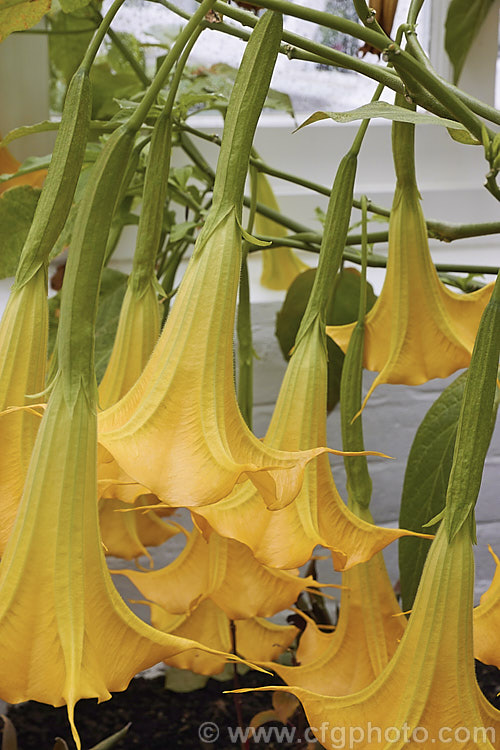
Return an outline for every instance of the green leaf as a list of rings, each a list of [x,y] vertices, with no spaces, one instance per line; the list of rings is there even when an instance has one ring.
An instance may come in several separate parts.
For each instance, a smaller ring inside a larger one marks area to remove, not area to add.
[[[314,281],[316,269],[309,269],[295,278],[288,291],[283,305],[277,316],[276,333],[284,358],[288,360],[307,304]],[[357,321],[360,284],[360,274],[352,267],[344,270],[339,274],[336,284],[335,293],[327,310],[326,321],[329,325],[341,325]],[[330,412],[339,401],[340,393],[340,384],[344,355],[340,348],[327,336],[328,362],[328,385],[327,408]],[[373,305],[376,298],[372,286],[368,283],[367,296],[367,312]]]
[[[132,723],[129,723],[122,728],[122,729],[110,736],[91,748],[89,750],[107,750],[112,747],[120,740],[126,735]]]
[[[114,32],[123,45],[142,68],[145,69],[145,60],[144,49],[136,37],[132,34],[125,32]],[[130,64],[114,43],[112,44],[107,55],[107,59],[114,70],[118,73],[123,72],[130,73],[131,69]]]
[[[0,256],[0,279],[15,275],[22,249],[33,219],[40,191],[29,186],[19,186],[5,191],[0,198],[0,234],[2,241]]]
[[[50,28],[52,32],[49,36],[49,53],[52,76],[60,81],[60,90],[50,92],[56,95],[58,100],[53,103],[62,111],[62,98],[71,78],[81,62],[96,27],[95,18],[90,9],[80,9],[70,14],[66,5],[73,4],[67,0],[61,3],[64,11],[52,12],[49,17]],[[54,86],[54,82],[50,85]]]
[[[447,387],[430,408],[417,431],[409,455],[404,479],[399,522],[402,528],[427,533],[434,533],[435,528],[426,526],[428,522],[438,516],[444,508],[447,488],[452,462],[458,422],[467,373],[465,371]],[[406,537],[399,540],[399,563],[403,610],[411,610],[431,541],[422,539]]]
[[[13,32],[26,30],[37,24],[50,9],[50,0],[0,0],[0,42],[2,41]]]
[[[297,128],[298,130],[310,124],[326,119],[331,119],[340,123],[344,123],[371,118],[381,118],[393,121],[413,123],[416,124],[430,124],[443,126],[455,130],[466,130],[465,126],[456,121],[410,110],[382,101],[380,102],[373,102],[349,111],[343,112],[335,112],[317,111]]]
[[[450,0],[445,26],[445,48],[452,63],[454,71],[454,84],[458,82],[466,58],[474,40],[495,0]]]

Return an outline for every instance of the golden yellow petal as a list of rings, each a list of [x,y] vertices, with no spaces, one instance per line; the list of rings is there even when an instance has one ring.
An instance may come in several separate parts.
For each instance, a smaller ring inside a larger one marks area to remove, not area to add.
[[[23,406],[36,403],[41,399],[40,393],[44,388],[47,347],[48,319],[46,284],[46,271],[42,268],[20,289],[12,291],[0,324],[0,413],[14,406]],[[21,496],[31,454],[40,422],[40,417],[26,409],[0,414],[0,557],[3,553],[14,521]],[[30,394],[38,394],[35,399]]]
[[[449,544],[443,524],[439,531],[429,553],[411,618],[395,655],[374,681],[366,687],[348,695],[331,696],[296,687],[273,687],[261,689],[292,692],[302,703],[315,735],[327,750],[334,750],[344,731],[346,737],[352,729],[360,746],[376,750],[386,750],[390,747],[411,748],[440,745],[471,750],[493,750],[497,746],[500,729],[500,712],[492,707],[483,696],[475,679],[472,648],[473,559],[468,529],[462,529]],[[422,746],[423,732],[427,733],[427,744]]]
[[[109,699],[111,691],[123,691],[137,672],[167,657],[182,669],[192,659],[185,654],[192,649],[199,653],[208,649],[191,641],[162,633],[145,624],[131,613],[114,587],[105,564],[98,526],[96,487],[96,416],[92,413],[83,388],[79,391],[73,409],[69,409],[64,399],[61,378],[55,385],[37,437],[18,514],[0,566],[0,638],[4,655],[0,662],[0,698],[11,703],[36,699],[56,706],[66,704],[77,748],[80,744],[73,718],[74,705],[81,698]]]
[[[446,288],[439,279],[430,254],[425,221],[416,187],[397,185],[389,228],[389,252],[385,282],[381,294],[365,319],[364,368],[379,372],[365,399],[364,404],[377,385],[384,383],[395,383],[417,385],[437,377],[447,377],[458,369],[468,367],[480,318],[493,289],[492,283],[472,294],[455,293]],[[346,352],[354,325],[345,326],[327,326],[327,334]]]
[[[182,615],[172,615],[156,604],[151,604],[151,621],[156,628],[178,636],[195,640],[213,649],[231,652],[232,642],[229,617],[209,599],[201,602],[191,613]],[[247,620],[239,620],[235,622],[235,637],[237,653],[246,659],[254,661],[268,661],[276,658],[294,641],[298,630],[292,626],[281,626],[259,618],[252,618]],[[226,661],[219,657],[207,654],[192,664],[189,668],[199,674],[217,674],[223,671]]]
[[[116,499],[100,499],[99,504],[99,522],[102,540],[106,554],[132,561],[143,555],[148,557],[153,564],[147,546],[159,546],[181,531],[181,526],[162,521],[153,510],[141,511],[141,507],[147,504],[151,496],[140,496],[132,506]]]
[[[215,505],[198,508],[193,515],[199,527],[207,537],[211,527],[221,534],[238,540],[250,547],[258,560],[264,564],[280,568],[293,568],[304,564],[310,557],[315,546],[319,544],[330,549],[336,570],[344,570],[369,559],[388,544],[408,532],[398,529],[383,529],[357,517],[343,502],[334,483],[328,458],[322,455],[305,469],[302,487],[294,502],[282,509],[269,512],[252,484],[248,481],[237,486],[229,496]],[[323,332],[319,319],[301,339],[289,363],[266,437],[263,442],[276,448],[293,451],[326,443],[326,398],[327,366]]]
[[[240,619],[271,616],[293,604],[301,592],[315,583],[311,577],[301,578],[294,573],[270,568],[259,563],[248,548],[237,541],[221,537],[214,532],[206,541],[195,528],[191,533],[186,546],[177,559],[162,569],[146,572],[131,570],[118,570],[113,572],[127,577],[147,599],[157,604],[170,613],[179,614],[191,611],[205,599],[210,598],[231,619]]]
[[[276,503],[285,505],[293,500],[299,490],[305,465],[322,450],[316,449],[301,453],[279,451],[264,445],[248,430],[237,407],[233,374],[233,323],[241,260],[241,235],[233,208],[200,236],[160,339],[141,377],[118,403],[101,413],[99,419],[99,439],[125,472],[168,505],[191,507],[212,503],[227,495],[245,473],[254,482],[269,505]]]

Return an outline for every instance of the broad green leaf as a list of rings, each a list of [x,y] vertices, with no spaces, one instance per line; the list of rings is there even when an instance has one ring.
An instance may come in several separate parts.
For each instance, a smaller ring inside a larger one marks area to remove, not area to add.
[[[50,9],[50,0],[0,0],[0,42],[12,33],[18,31],[22,31],[30,28],[37,24]]]
[[[2,241],[0,256],[0,279],[15,275],[20,255],[34,216],[40,190],[23,185],[6,190],[0,197],[0,234]]]
[[[331,119],[340,123],[344,123],[371,118],[381,118],[393,121],[413,123],[416,124],[429,124],[438,125],[455,130],[467,130],[462,124],[456,121],[410,110],[382,101],[380,102],[373,102],[349,111],[343,112],[335,112],[317,111],[304,122],[296,129],[299,129],[313,123],[326,119]]]
[[[17,139],[42,132],[58,131],[60,123],[55,121],[42,121],[33,125],[21,126],[10,131],[6,136],[2,138],[2,147],[6,146]],[[95,121],[90,122],[89,129],[95,134],[109,133],[113,132],[117,126],[112,125],[107,121]]]
[[[444,509],[446,494],[452,462],[458,423],[467,373],[465,371],[447,387],[430,408],[417,431],[409,455],[404,480],[399,521],[400,526],[409,530],[427,533],[434,533],[437,526],[425,526]],[[406,537],[399,540],[399,563],[403,610],[411,610],[431,541],[423,539]],[[494,424],[495,414],[492,419],[492,431]]]
[[[124,737],[127,733],[132,723],[129,723],[122,728],[122,729],[110,736],[91,748],[89,750],[107,750],[112,747]]]
[[[91,0],[59,0],[61,7],[64,12],[69,14],[82,9],[86,7],[86,6],[90,4]]]
[[[495,0],[450,0],[445,26],[445,48],[452,63],[454,71],[454,83],[458,82],[464,64],[468,53],[477,34]]]
[[[309,269],[297,277],[292,283],[287,293],[283,306],[277,315],[276,334],[284,357],[288,360],[307,304],[314,281],[316,269]],[[360,275],[355,269],[347,268],[339,274],[335,292],[326,314],[326,323],[332,325],[341,325],[353,322],[357,319],[360,282]],[[344,355],[340,348],[327,336],[328,362],[328,385],[327,408],[330,412],[339,401],[340,393],[340,384]],[[372,286],[368,283],[367,296],[367,312],[373,305],[376,298]]]
[[[130,99],[137,93],[142,91],[142,86],[135,74],[131,71],[114,73],[107,62],[96,63],[92,66],[90,78],[91,78],[93,95],[92,119],[108,119],[120,111],[120,107],[115,99]]]

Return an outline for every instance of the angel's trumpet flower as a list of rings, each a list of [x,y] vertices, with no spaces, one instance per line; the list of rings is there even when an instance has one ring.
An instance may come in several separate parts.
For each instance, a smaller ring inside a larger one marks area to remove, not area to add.
[[[292,568],[304,564],[310,557],[315,546],[319,544],[331,550],[336,569],[343,570],[369,559],[388,544],[408,532],[398,529],[380,528],[359,518],[348,509],[337,491],[327,456],[321,456],[306,468],[302,488],[293,504],[270,513],[266,510],[258,491],[248,482],[235,488],[231,495],[213,506],[197,508],[195,517],[199,526],[206,535],[211,534],[208,524],[220,534],[234,538],[250,547],[259,561],[265,564],[281,568]],[[301,338],[288,365],[274,412],[264,443],[280,449],[293,450],[324,444],[326,439],[326,397],[327,369],[325,337],[322,323],[318,318]]]
[[[113,572],[126,576],[148,600],[154,602],[171,614],[181,614],[189,612],[206,599],[210,599],[232,620],[256,617],[268,617],[292,605],[303,591],[321,587],[312,577],[302,578],[294,572],[274,569],[260,564],[246,546],[234,540],[222,537],[213,532],[207,542],[195,527],[191,533],[187,545],[176,560],[162,569],[146,572],[130,570],[121,570]]]
[[[447,289],[438,277],[430,254],[426,227],[415,177],[413,157],[413,131],[401,131],[406,123],[393,123],[393,149],[397,178],[397,182],[389,227],[389,249],[386,275],[382,292],[365,319],[364,367],[378,373],[365,398],[364,405],[376,386],[382,383],[417,385],[436,377],[444,378],[461,368],[468,367],[480,318],[493,288],[492,283],[472,294],[457,294]],[[355,324],[339,326],[327,326],[327,333],[345,353]]]
[[[487,591],[481,596],[480,604],[474,610],[474,657],[486,664],[493,665],[500,669],[500,646],[498,640],[498,635],[500,631],[500,560],[490,546],[489,548],[496,565],[494,576],[491,584]]]
[[[66,704],[76,744],[81,748],[73,719],[74,704],[82,698],[110,699],[112,691],[123,691],[137,672],[166,658],[184,669],[192,659],[184,653],[197,648],[199,652],[207,649],[192,641],[161,633],[135,617],[125,604],[114,587],[105,562],[99,534],[96,489],[96,418],[83,387],[79,389],[72,407],[65,401],[61,376],[54,388],[37,437],[22,499],[16,520],[0,566],[0,637],[4,647],[4,655],[0,664],[0,698],[11,703],[34,699],[57,706]]]
[[[298,274],[308,269],[307,264],[303,263],[289,247],[275,247],[262,252],[263,264],[260,282],[265,287],[278,290],[288,289],[291,284]],[[257,176],[257,201],[274,210],[279,212],[279,206],[265,173],[259,172]],[[286,229],[281,225],[257,211],[255,218],[255,230],[257,234],[280,237],[286,237]]]
[[[371,750],[386,750],[391,747],[416,748],[433,744],[473,750],[495,750],[500,734],[500,712],[492,707],[481,692],[474,675],[472,623],[473,559],[468,528],[462,527],[450,544],[443,524],[430,550],[410,621],[395,655],[385,668],[371,684],[350,694],[330,696],[328,683],[320,693],[298,687],[276,687],[268,689],[291,692],[301,701],[316,737],[327,750],[336,749],[341,738]]]
[[[147,547],[160,545],[182,531],[182,527],[175,523],[163,521],[154,510],[140,509],[144,506],[156,501],[155,496],[143,495],[136,499],[132,506],[117,499],[107,498],[99,500],[99,521],[102,540],[106,554],[128,560],[136,559],[144,554],[149,559],[152,568],[153,562]]]
[[[381,553],[375,557],[354,567],[343,574],[339,621],[333,633],[326,633],[320,630],[313,621],[309,621],[302,636],[296,656],[299,666],[292,667],[279,664],[266,664],[267,668],[272,668],[287,684],[330,695],[340,695],[353,693],[371,684],[391,659],[405,630],[406,620],[399,607]]]
[[[172,615],[156,604],[150,604],[152,624],[158,629],[180,637],[193,639],[211,648],[224,652],[231,652],[233,647],[233,639],[231,631],[231,622],[223,610],[210,600],[203,600],[190,614]],[[281,625],[256,617],[234,621],[235,636],[234,640],[237,652],[242,658],[256,662],[266,662],[278,658],[293,642],[298,632],[296,627],[289,625]],[[191,660],[187,668],[199,674],[212,675],[221,673],[227,663],[224,658],[207,653],[200,654],[200,658]]]
[[[141,377],[122,400],[99,416],[99,439],[128,475],[146,487],[166,504],[191,507],[212,503],[227,495],[246,473],[269,505],[285,505],[294,499],[300,487],[305,465],[325,449],[315,448],[302,453],[278,450],[260,442],[247,428],[237,406],[233,374],[233,338],[234,314],[241,262],[241,210],[243,190],[252,138],[262,104],[266,94],[280,40],[281,18],[271,13],[263,16],[247,47],[228,108],[214,187],[213,205],[196,245],[160,339]]]

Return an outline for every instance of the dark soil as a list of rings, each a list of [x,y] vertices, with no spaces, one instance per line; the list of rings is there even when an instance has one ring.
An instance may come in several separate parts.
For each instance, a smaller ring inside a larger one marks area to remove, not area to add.
[[[79,701],[76,708],[76,722],[80,732],[83,748],[88,749],[131,722],[128,734],[114,746],[118,750],[137,748],[145,750],[226,750],[242,747],[240,743],[235,744],[230,741],[227,728],[237,726],[234,695],[226,695],[222,692],[233,687],[232,682],[222,683],[211,679],[203,689],[187,693],[178,693],[164,690],[164,677],[152,679],[135,678],[125,693],[116,693],[111,701],[99,704],[92,700]],[[9,707],[8,715],[17,729],[19,750],[52,750],[56,736],[64,738],[70,748],[74,748],[64,707],[57,709],[33,702]],[[500,710],[500,670],[477,662],[476,669],[479,682],[488,700]],[[244,726],[248,725],[253,716],[260,711],[271,708],[271,692],[242,694],[241,699]],[[276,677],[253,672],[239,677],[241,687],[251,687],[268,684],[280,684]],[[198,735],[202,722],[212,722],[220,728],[220,738],[215,742],[203,742]],[[290,743],[281,741],[259,744],[265,750],[288,750],[307,747],[305,742]],[[295,714],[292,720],[299,738],[307,725],[302,711]],[[249,747],[259,747],[250,741]]]

